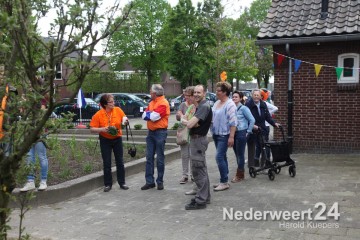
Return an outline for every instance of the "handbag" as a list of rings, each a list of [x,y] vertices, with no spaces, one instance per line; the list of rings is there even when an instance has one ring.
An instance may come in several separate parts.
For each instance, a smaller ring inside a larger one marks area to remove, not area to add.
[[[185,126],[181,124],[178,128],[177,130],[176,141],[177,145],[184,145],[188,143],[189,141],[188,142],[189,134],[189,129]]]

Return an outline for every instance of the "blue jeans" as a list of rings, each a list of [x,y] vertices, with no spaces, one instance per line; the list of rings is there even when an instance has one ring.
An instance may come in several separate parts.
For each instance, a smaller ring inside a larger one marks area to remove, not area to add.
[[[228,172],[229,174],[228,166],[228,162],[226,152],[227,154],[229,135],[213,135],[213,139],[215,144],[216,150],[216,160],[220,174],[220,182],[223,183],[227,183],[228,181]]]
[[[154,156],[156,152],[157,158],[157,170],[158,176],[156,180],[157,184],[163,183],[163,179],[165,168],[165,156],[164,154],[167,135],[167,129],[160,129],[155,131],[149,130],[146,139],[146,145],[147,143],[146,152],[146,161],[145,178],[147,184],[154,184]]]
[[[41,180],[45,181],[47,180],[48,170],[48,159],[46,153],[46,148],[43,142],[39,141],[33,145],[27,155],[27,163],[33,165],[31,166],[35,166],[36,158],[36,154],[38,157],[40,162],[41,172]],[[27,177],[28,181],[34,181],[35,178],[33,170]]]
[[[233,148],[236,156],[238,167],[238,169],[243,171],[244,170],[245,158],[244,153],[245,155],[245,149],[247,141],[246,134],[246,130],[235,131],[234,145]]]
[[[119,185],[121,185],[125,184],[125,170],[123,162],[123,150],[122,137],[121,137],[114,139],[108,139],[104,137],[100,136],[100,147],[103,160],[104,185],[107,186],[112,186],[113,182],[112,176],[111,161],[111,156],[113,150],[115,160],[117,176],[117,181]]]

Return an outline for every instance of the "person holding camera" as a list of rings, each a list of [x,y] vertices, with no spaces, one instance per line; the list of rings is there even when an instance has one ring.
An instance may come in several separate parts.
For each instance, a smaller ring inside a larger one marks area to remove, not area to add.
[[[103,94],[100,100],[100,104],[102,108],[94,115],[90,123],[90,129],[92,133],[99,133],[101,154],[103,159],[104,185],[104,192],[109,192],[112,188],[113,179],[112,181],[111,160],[111,152],[113,151],[115,158],[116,167],[117,173],[117,181],[121,189],[128,190],[129,188],[125,183],[125,170],[123,160],[123,150],[122,135],[121,124],[128,125],[128,120],[123,110],[118,107],[115,107],[114,98],[111,94]]]

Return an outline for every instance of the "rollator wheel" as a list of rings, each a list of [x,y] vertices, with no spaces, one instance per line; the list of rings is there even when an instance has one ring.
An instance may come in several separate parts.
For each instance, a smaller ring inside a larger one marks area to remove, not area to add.
[[[249,173],[252,178],[255,178],[256,177],[256,173],[254,168],[252,167],[249,168]]]
[[[289,167],[289,174],[291,177],[295,177],[296,175],[296,169],[293,165]]]
[[[281,168],[277,166],[279,165],[275,164],[274,166],[274,170],[276,174],[279,174],[281,172]]]
[[[271,181],[273,181],[275,178],[275,171],[271,169],[269,169],[268,172],[268,176]]]

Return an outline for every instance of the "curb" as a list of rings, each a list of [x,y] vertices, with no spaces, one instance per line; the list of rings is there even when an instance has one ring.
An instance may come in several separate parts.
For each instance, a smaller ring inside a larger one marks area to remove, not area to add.
[[[32,207],[36,207],[44,205],[52,204],[60,202],[83,195],[88,192],[98,188],[103,187],[103,171],[98,172],[94,173],[75,179],[62,183],[56,185],[50,186],[44,191],[34,191],[35,198],[31,199],[29,203]],[[125,164],[125,171],[126,177],[144,171],[146,162],[146,158],[142,158],[126,163]],[[180,148],[177,148],[165,151],[165,164],[177,159],[181,158]],[[13,191],[12,195],[16,197],[23,193],[20,192],[18,187]],[[18,208],[17,203],[12,200],[9,204],[9,208]],[[116,167],[113,167],[112,170],[113,179],[117,180],[116,179]],[[113,185],[117,185],[116,180]]]

